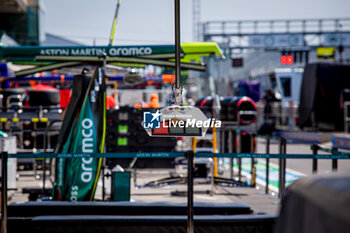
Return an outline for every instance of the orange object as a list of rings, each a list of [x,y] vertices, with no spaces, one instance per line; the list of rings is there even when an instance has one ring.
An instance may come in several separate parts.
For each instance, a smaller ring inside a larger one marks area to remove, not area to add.
[[[65,75],[61,75],[60,78],[61,83],[64,83],[65,79]]]
[[[158,94],[157,94],[153,93],[155,94],[151,94],[149,106],[149,108],[159,108],[159,99]]]
[[[106,107],[107,109],[114,108],[116,103],[115,97],[113,95],[111,96],[107,96],[106,99]]]
[[[175,75],[173,74],[163,74],[162,77],[162,82],[165,83],[169,83],[174,84],[175,82]]]
[[[147,108],[150,106],[142,101],[140,102],[139,102],[136,104],[135,104],[134,108],[138,109]]]
[[[30,86],[33,87],[35,86],[36,82],[34,80],[30,80],[32,81],[29,81]]]
[[[144,101],[138,102],[135,106],[134,104],[134,108],[138,109],[147,108],[159,108],[159,99],[158,94],[153,93],[150,98],[150,102],[149,104],[142,102]]]

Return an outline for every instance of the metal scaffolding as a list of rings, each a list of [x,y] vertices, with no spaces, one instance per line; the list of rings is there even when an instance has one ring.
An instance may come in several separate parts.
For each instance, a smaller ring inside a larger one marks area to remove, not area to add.
[[[201,0],[192,0],[192,37],[194,42],[198,41],[201,39],[200,36],[200,20],[201,4]]]
[[[267,50],[280,50],[286,48],[302,48],[309,49],[321,46],[337,47],[341,46],[346,47],[350,47],[350,18],[340,18],[338,19],[311,19],[289,20],[259,20],[237,21],[209,21],[201,24],[202,30],[202,34],[204,41],[214,41],[220,43],[229,43],[230,49],[251,49],[251,48]]]

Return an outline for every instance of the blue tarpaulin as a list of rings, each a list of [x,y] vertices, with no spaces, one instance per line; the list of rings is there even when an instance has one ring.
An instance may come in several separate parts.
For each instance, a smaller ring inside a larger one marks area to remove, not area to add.
[[[238,82],[240,83],[239,84],[240,96],[247,96],[257,102],[260,98],[260,81],[246,81],[242,80]]]

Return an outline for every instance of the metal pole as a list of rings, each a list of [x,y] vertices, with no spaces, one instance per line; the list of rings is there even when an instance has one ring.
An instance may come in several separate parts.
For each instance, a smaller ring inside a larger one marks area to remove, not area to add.
[[[237,144],[236,152],[238,153],[242,153],[242,150],[241,145],[242,145],[241,141],[241,137],[240,122],[240,114],[239,110],[237,115],[238,125],[238,130],[236,130]],[[242,164],[242,159],[240,158],[238,158],[238,180],[241,181]]]
[[[193,137],[192,143],[192,147],[193,153],[196,153],[197,141],[197,137]]]
[[[1,152],[1,159],[2,175],[1,180],[2,178],[1,195],[2,193],[1,200],[1,233],[7,233],[7,162],[8,156],[7,152]]]
[[[113,21],[112,28],[109,41],[109,46],[113,46],[114,42],[115,33],[116,29],[118,14],[121,0],[118,0],[115,13]]]
[[[255,160],[253,157],[251,160],[251,182],[250,186],[253,187],[257,186],[256,185],[256,175],[255,164]],[[254,153],[254,134],[251,135],[251,136],[250,153]]]
[[[211,178],[210,183],[211,181],[211,187],[210,196],[213,196],[214,192],[214,162],[212,158],[211,160],[211,169],[210,167]]]
[[[241,147],[241,132],[239,129],[238,131],[237,134],[238,132],[237,138],[238,136],[237,145],[238,143],[237,148],[237,153],[241,153],[242,152]],[[241,181],[242,163],[242,159],[240,158],[238,158],[238,180]]]
[[[221,139],[221,151],[219,152],[223,153],[227,152],[226,145],[226,128],[222,128],[220,129]],[[225,162],[225,160],[227,159],[223,158]]]
[[[181,51],[180,45],[181,41],[180,40],[180,0],[174,0],[175,6],[175,104],[178,105],[182,105],[182,92],[180,84],[180,71],[181,73],[180,61],[181,57],[180,56],[180,49]]]
[[[332,159],[332,171],[335,172],[337,171],[338,165],[338,160],[336,159]],[[333,151],[338,151],[338,149],[337,148],[333,148],[332,147]]]
[[[282,177],[281,173],[282,175],[281,169],[282,171],[282,162],[280,158],[279,161],[279,176],[278,183],[279,181],[278,189],[279,187],[278,191],[279,189],[278,195],[279,199],[281,196],[281,187],[282,179],[281,175]],[[282,140],[281,136],[278,140],[279,146],[279,154],[282,154],[283,149],[282,146],[283,148],[282,144]]]
[[[187,181],[188,185],[187,190],[187,216],[187,233],[193,233],[194,231],[194,225],[193,216],[194,212],[193,207],[193,159],[194,155],[193,151],[188,151],[186,153],[188,161],[187,162],[188,167],[187,172]]]
[[[43,180],[42,195],[46,194],[45,193],[46,179],[46,158],[43,158]]]
[[[220,130],[221,140],[221,148],[220,152],[223,153],[227,152],[226,149],[226,145],[225,134],[226,130],[225,128],[221,128]]]
[[[282,176],[283,174],[282,185],[283,185],[282,188],[282,194],[281,192],[282,196],[281,196],[282,198],[285,190],[286,177],[285,173],[286,175],[286,159],[281,160],[283,161],[283,171]],[[287,139],[283,139],[283,154],[287,154]]]
[[[285,178],[286,160],[284,159],[279,159],[279,191],[278,196],[279,198],[283,197],[285,185]],[[286,141],[284,138],[280,138],[279,141],[279,153],[281,154],[285,154],[286,152]]]
[[[134,180],[134,187],[138,186],[137,185],[137,171],[135,166],[134,170],[133,174],[134,172],[134,178],[133,176]]]
[[[266,158],[266,180],[265,193],[268,194],[269,192],[269,158]],[[266,154],[269,154],[270,152],[270,139],[268,135],[266,137]]]
[[[33,128],[32,132],[33,138],[33,148],[38,148],[37,145],[37,123],[35,122],[33,122]],[[34,179],[37,179],[37,161],[34,157],[33,160],[33,164],[34,168],[33,166],[34,174]],[[40,112],[42,107],[40,105],[40,110],[39,110]]]
[[[313,159],[312,164],[312,171],[313,173],[317,173],[318,166],[318,162],[317,159]],[[314,143],[311,147],[312,150],[314,155],[318,154],[318,149],[319,149],[317,145],[315,144]]]
[[[213,136],[212,143],[213,153],[217,153],[217,142],[216,138],[217,140],[216,130],[215,126],[213,126],[212,131],[212,138]],[[214,180],[217,176],[218,178],[218,159],[217,157],[213,157],[214,167]]]
[[[233,144],[232,146],[233,142],[232,131],[230,128],[228,131],[228,151],[229,153],[233,153]],[[233,158],[230,158],[230,177],[232,180],[234,175],[233,168],[234,165],[233,160],[234,162]]]

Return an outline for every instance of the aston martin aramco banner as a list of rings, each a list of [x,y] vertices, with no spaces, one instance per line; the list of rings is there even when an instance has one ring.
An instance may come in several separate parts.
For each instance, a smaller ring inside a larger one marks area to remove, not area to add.
[[[105,123],[105,98],[105,85],[103,69],[100,67],[95,70],[93,77],[89,78],[84,75],[74,77],[72,99],[66,111],[64,120],[60,132],[56,152],[69,153],[104,153]],[[61,158],[57,159],[56,170],[56,180],[54,188],[54,200],[77,201],[88,201],[93,199],[96,188],[101,166],[101,158],[98,159],[92,158],[79,158],[67,159]]]
[[[75,48],[44,48],[40,49],[40,55],[53,56],[97,56],[105,54],[109,56],[135,56],[150,55],[154,53],[155,49],[157,54],[160,52],[159,48],[153,48],[149,46],[141,46],[137,47],[113,47],[109,48],[103,47],[97,47]]]
[[[157,54],[161,54],[174,53],[176,48],[172,45],[140,45],[138,46],[79,46],[73,47],[69,46],[63,47],[48,47],[32,46],[10,47],[0,47],[0,58],[11,57],[31,57],[33,58],[40,55],[45,56],[97,56],[105,54],[110,57],[119,56],[140,56]]]

